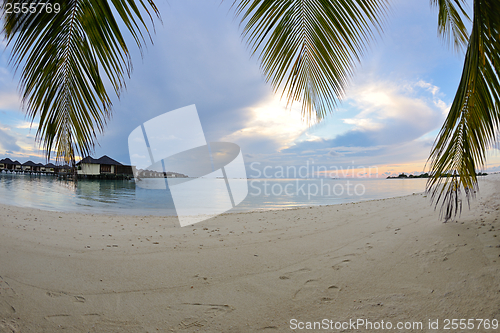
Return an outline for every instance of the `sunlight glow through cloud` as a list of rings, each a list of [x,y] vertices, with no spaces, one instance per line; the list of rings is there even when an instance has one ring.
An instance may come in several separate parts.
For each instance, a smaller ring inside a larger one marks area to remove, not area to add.
[[[290,109],[286,109],[286,103],[280,100],[275,96],[270,96],[265,102],[253,107],[248,110],[252,115],[246,127],[223,138],[222,141],[235,142],[248,139],[249,140],[258,137],[264,137],[273,141],[277,146],[278,151],[289,147],[309,126],[302,118],[300,110],[300,106],[294,106]]]

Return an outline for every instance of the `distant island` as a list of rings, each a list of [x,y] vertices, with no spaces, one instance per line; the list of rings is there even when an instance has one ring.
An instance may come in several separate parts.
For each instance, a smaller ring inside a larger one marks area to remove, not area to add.
[[[415,178],[429,178],[432,176],[427,173],[416,175],[402,173],[397,176],[388,176],[387,179],[396,179]],[[454,176],[451,174],[443,174],[441,177],[445,178]],[[476,176],[484,176],[489,175],[486,173],[477,173]]]

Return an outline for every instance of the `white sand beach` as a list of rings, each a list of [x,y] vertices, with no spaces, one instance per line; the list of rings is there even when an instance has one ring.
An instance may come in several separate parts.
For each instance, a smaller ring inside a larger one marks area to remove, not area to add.
[[[148,216],[144,217],[71,214],[0,205],[0,332],[293,332],[292,322],[318,322],[326,319],[338,322],[361,319],[377,322],[423,322],[423,329],[392,330],[398,332],[444,332],[445,319],[500,319],[500,218],[500,176],[490,175],[480,183],[480,193],[469,209],[465,202],[462,215],[455,221],[444,224],[424,194],[352,204],[274,211],[222,215],[188,227],[180,228],[175,218]],[[370,332],[366,327],[308,331]],[[428,322],[438,320],[439,327],[436,331],[428,327]],[[481,328],[461,331],[473,332],[492,331]]]

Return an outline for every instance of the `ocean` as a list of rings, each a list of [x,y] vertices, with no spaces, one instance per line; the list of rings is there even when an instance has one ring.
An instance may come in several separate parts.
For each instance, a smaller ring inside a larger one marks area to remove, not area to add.
[[[161,216],[176,215],[173,199],[169,190],[149,189],[137,186],[134,180],[79,180],[77,187],[70,181],[61,180],[51,176],[0,173],[0,201],[4,204],[54,211],[128,215],[156,215]],[[351,179],[305,178],[303,179],[233,179],[232,182],[248,183],[248,195],[241,203],[228,212],[241,212],[283,209],[324,205],[329,205],[409,195],[424,192],[426,179]],[[208,198],[218,194],[207,184],[213,184],[213,178],[204,186],[202,181],[197,191]],[[224,179],[216,179],[221,182],[220,188],[225,188]],[[203,208],[203,201],[198,204]],[[190,192],[183,195],[189,196]]]

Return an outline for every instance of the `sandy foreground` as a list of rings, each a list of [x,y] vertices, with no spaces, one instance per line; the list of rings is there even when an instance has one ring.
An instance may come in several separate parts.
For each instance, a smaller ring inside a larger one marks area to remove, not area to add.
[[[290,323],[292,319],[302,323],[326,320],[340,323],[363,319],[372,322],[391,322],[394,332],[496,332],[477,327],[479,321],[474,321],[474,329],[445,330],[446,319],[500,319],[500,229],[500,176],[492,175],[482,181],[480,194],[456,221],[443,224],[424,194],[359,203],[288,210],[222,215],[189,227],[180,228],[176,219],[171,217],[142,217],[60,213],[0,205],[0,332],[279,332],[302,331]],[[366,326],[356,327],[309,330],[335,332],[366,332],[377,331]],[[422,328],[396,330],[397,322],[422,322]],[[439,319],[437,331],[427,326]]]

